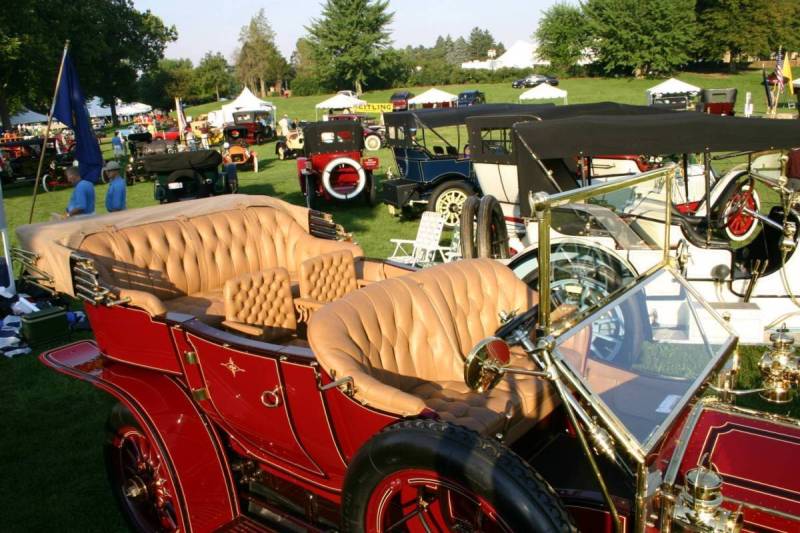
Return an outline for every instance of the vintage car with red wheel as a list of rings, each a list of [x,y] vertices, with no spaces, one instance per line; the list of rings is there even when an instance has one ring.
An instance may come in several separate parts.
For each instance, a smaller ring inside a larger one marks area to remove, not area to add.
[[[247,129],[242,126],[229,126],[224,129],[223,156],[225,160],[234,163],[238,169],[258,172],[258,157],[256,151],[252,150],[246,140],[247,136]]]
[[[379,159],[375,157],[363,157],[364,145],[363,126],[357,121],[326,121],[305,124],[302,129],[303,133],[303,157],[298,157],[297,161],[298,175],[301,189],[306,198],[307,206],[312,209],[321,199],[327,200],[349,201],[361,199],[371,206],[376,204],[376,187],[374,182],[373,171],[379,167]]]
[[[541,221],[577,228],[600,228],[600,221],[617,215],[620,235],[609,235],[631,254],[644,247],[663,250],[652,269],[630,276],[610,261],[609,246],[579,238],[550,241],[549,229],[541,231],[538,261],[520,266],[489,259],[467,259],[416,271],[367,258],[330,216],[263,196],[230,195],[63,222],[22,226],[16,231],[24,251],[18,254],[31,281],[83,301],[96,338],[44,352],[40,361],[55,370],[103,390],[119,402],[109,413],[105,447],[111,487],[126,518],[137,531],[588,531],[598,532],[715,531],[797,531],[800,526],[800,479],[797,475],[798,420],[741,406],[742,398],[784,404],[793,400],[800,377],[791,337],[780,330],[758,364],[764,381],[752,391],[738,388],[737,338],[729,326],[683,277],[669,245],[669,224],[661,241],[644,238],[650,220],[670,214],[671,168],[565,193],[535,195],[531,206]],[[565,260],[583,270],[562,269]],[[625,204],[631,190],[639,202]],[[675,312],[653,314],[669,305]]]
[[[246,131],[243,138],[249,144],[255,144],[260,145],[265,143],[274,138],[276,131],[273,114],[269,111],[239,111],[233,113],[233,123],[225,127],[224,131],[227,132],[229,127],[235,128],[240,132],[243,127]]]

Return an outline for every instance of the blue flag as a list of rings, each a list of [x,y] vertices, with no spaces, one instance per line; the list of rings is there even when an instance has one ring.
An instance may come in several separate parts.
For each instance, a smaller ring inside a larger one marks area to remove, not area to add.
[[[95,183],[99,183],[104,162],[97,139],[92,128],[84,96],[79,83],[76,70],[68,53],[64,59],[64,64],[58,92],[56,96],[53,116],[72,130],[75,134],[76,152],[76,158],[79,162],[79,167],[81,178]]]

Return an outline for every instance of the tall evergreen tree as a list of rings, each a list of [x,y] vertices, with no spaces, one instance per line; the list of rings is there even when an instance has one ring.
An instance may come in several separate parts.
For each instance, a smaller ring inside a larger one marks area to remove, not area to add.
[[[586,20],[580,8],[566,3],[557,3],[544,11],[534,36],[538,44],[537,52],[538,56],[549,61],[554,68],[565,71],[574,66],[582,57],[591,40],[587,31]]]
[[[271,27],[263,9],[260,9],[241,30],[239,38],[240,46],[236,54],[236,73],[242,83],[259,92],[262,97],[266,96],[266,83],[273,83],[277,91],[281,89],[283,78],[288,74],[289,65],[278,49],[275,40],[275,34]]]
[[[319,73],[328,84],[334,88],[353,87],[360,94],[371,73],[379,70],[386,56],[390,42],[389,26],[394,14],[387,11],[388,0],[327,0],[323,5],[321,18],[313,20],[307,29],[315,60],[319,67]]]
[[[669,72],[690,60],[689,52],[693,46],[696,32],[695,13],[695,0],[587,0],[582,6],[587,19],[588,29],[592,36],[592,45],[597,61],[607,73],[632,74],[639,77],[655,73]]]

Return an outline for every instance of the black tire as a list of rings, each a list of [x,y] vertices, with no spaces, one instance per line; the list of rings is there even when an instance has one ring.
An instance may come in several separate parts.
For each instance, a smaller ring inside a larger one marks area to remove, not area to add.
[[[465,202],[462,208],[460,223],[460,235],[461,255],[463,259],[468,259],[477,257],[477,249],[475,237],[475,227],[480,200],[477,195],[471,195]]]
[[[316,181],[312,173],[306,173],[305,176],[306,206],[309,209],[315,209],[316,201]]]
[[[481,198],[478,209],[477,220],[476,243],[478,257],[501,259],[509,258],[508,241],[508,234],[504,216],[499,202],[491,194]]]
[[[286,160],[287,158],[287,153],[288,149],[286,146],[281,143],[280,143],[276,145],[276,153],[278,157],[279,160]]]
[[[461,209],[466,198],[472,195],[476,192],[473,186],[466,181],[449,179],[435,187],[431,193],[429,201],[426,208],[429,211],[435,211],[440,213],[445,219],[445,226],[451,228],[457,227],[459,224]],[[443,203],[451,196],[464,197],[460,205],[456,202]]]
[[[362,194],[366,205],[370,207],[374,207],[377,203],[377,189],[375,181],[374,176],[371,172],[367,172],[367,182],[364,190]]]
[[[544,479],[510,449],[493,439],[487,439],[464,427],[432,420],[409,420],[392,425],[374,437],[363,446],[350,463],[345,481],[342,504],[342,531],[347,532],[361,532],[366,530],[366,514],[370,497],[380,482],[393,473],[407,469],[418,469],[434,471],[447,480],[462,486],[491,504],[511,531],[559,532],[576,530],[557,495]]]
[[[129,410],[121,404],[117,402],[110,412],[106,424],[106,437],[103,448],[106,471],[111,489],[122,515],[132,531],[169,531],[169,529],[163,529],[158,519],[150,513],[158,513],[154,506],[147,505],[152,502],[138,503],[125,495],[123,491],[124,477],[120,467],[121,460],[119,456],[124,454],[118,442],[120,433],[128,428],[143,435],[149,435],[141,426]],[[175,523],[179,524],[181,520],[181,510],[174,505],[161,509],[170,514]],[[167,467],[162,472],[166,472],[172,485],[178,486],[175,480],[171,476]],[[159,448],[157,444],[153,443],[154,448],[163,458],[163,452]],[[147,479],[146,474],[141,474],[142,478]]]

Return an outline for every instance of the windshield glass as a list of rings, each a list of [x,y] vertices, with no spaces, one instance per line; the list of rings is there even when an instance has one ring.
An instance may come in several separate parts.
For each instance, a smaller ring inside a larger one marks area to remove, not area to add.
[[[732,336],[723,323],[695,298],[686,285],[668,270],[661,270],[621,296],[610,305],[558,338],[556,353],[605,411],[645,450],[655,444],[660,432],[710,372]]]

